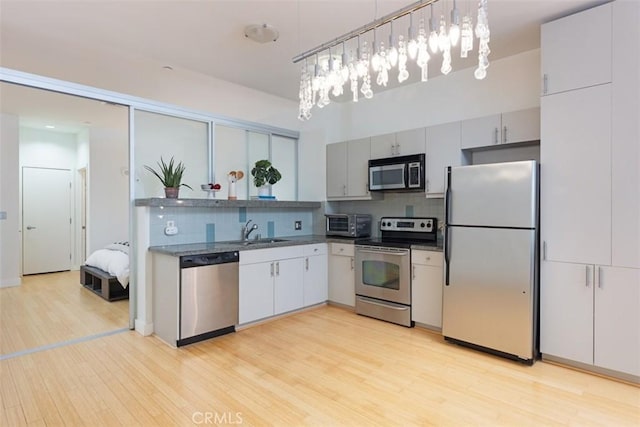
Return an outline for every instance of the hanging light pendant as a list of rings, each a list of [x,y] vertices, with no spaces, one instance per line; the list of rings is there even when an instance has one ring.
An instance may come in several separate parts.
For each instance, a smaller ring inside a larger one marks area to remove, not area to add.
[[[369,100],[373,95],[370,73],[374,73],[377,86],[387,86],[391,69],[397,69],[398,83],[407,81],[410,73],[408,66],[415,60],[415,66],[420,68],[421,81],[428,81],[428,64],[431,58],[429,51],[433,54],[442,53],[441,73],[447,75],[452,71],[451,50],[460,44],[460,56],[465,59],[474,46],[474,35],[479,40],[478,63],[474,73],[475,79],[483,79],[487,76],[490,34],[487,7],[488,0],[478,0],[477,21],[474,29],[471,13],[466,13],[460,22],[460,13],[457,7],[457,0],[453,0],[453,7],[449,13],[443,12],[436,24],[432,5],[440,0],[420,0],[357,29],[292,58],[294,63],[304,61],[301,72],[299,96],[299,119],[309,120],[314,105],[322,108],[330,103],[330,96],[339,97],[344,93],[344,85],[349,82],[353,102],[358,102],[360,94]],[[414,25],[413,13],[430,5],[430,15],[428,33],[424,18],[420,19],[417,35]],[[409,14],[409,25],[405,37],[402,32],[396,37],[394,21]],[[378,41],[377,29],[387,24],[391,27],[386,47],[384,41]],[[357,40],[356,54],[348,57],[346,43],[353,39]],[[373,43],[370,50],[366,40],[361,43],[360,36],[373,31]],[[319,52],[329,51],[328,60],[320,63]],[[331,49],[342,43],[342,55]],[[315,56],[312,73],[307,58]],[[446,15],[451,19],[447,23]]]

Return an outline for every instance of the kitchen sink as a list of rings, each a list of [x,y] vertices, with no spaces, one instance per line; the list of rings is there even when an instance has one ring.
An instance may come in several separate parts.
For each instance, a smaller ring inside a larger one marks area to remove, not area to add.
[[[266,244],[282,242],[286,242],[287,240],[288,239],[270,238],[262,238],[258,239],[251,239],[244,241],[240,240],[234,241],[230,241],[224,242],[224,243],[236,245],[240,245],[247,246],[259,244]]]

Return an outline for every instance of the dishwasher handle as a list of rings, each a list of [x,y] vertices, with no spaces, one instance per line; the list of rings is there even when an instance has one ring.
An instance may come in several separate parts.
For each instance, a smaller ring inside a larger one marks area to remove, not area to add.
[[[181,269],[211,265],[217,265],[221,264],[239,262],[239,254],[236,250],[231,252],[226,252],[192,255],[180,256],[180,267]]]

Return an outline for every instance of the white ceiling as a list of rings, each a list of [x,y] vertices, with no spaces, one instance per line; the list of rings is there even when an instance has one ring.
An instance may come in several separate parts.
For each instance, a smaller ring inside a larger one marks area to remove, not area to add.
[[[293,57],[407,5],[413,1],[383,0],[163,0],[90,0],[78,1],[48,0],[44,1],[0,0],[0,55],[3,44],[10,43],[13,49],[20,48],[22,42],[43,39],[53,41],[59,50],[80,44],[105,53],[115,52],[149,58],[166,65],[190,70],[297,101],[300,65],[291,63]],[[490,61],[539,47],[540,24],[604,2],[600,0],[488,0],[491,34]],[[246,25],[269,23],[279,31],[281,37],[274,43],[259,44],[244,37],[243,30]],[[453,0],[439,0],[434,6],[435,13],[448,15]],[[475,55],[461,63],[454,50],[454,70],[473,66]],[[476,7],[475,0],[456,0],[460,11]],[[395,24],[394,33],[406,32],[408,16]],[[435,56],[435,66],[430,66],[430,75],[439,73],[440,56]],[[389,35],[386,28],[379,33],[379,39],[385,40]],[[348,44],[347,49],[355,48],[355,43]],[[423,9],[428,19],[428,7]]]

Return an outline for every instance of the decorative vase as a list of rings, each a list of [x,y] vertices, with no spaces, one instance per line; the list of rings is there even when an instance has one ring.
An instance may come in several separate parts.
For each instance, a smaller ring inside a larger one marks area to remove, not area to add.
[[[236,182],[234,181],[230,182],[229,183],[228,196],[228,200],[237,200],[236,189]]]
[[[264,197],[266,196],[270,196],[270,187],[272,187],[268,184],[267,184],[260,187],[258,187],[258,196]]]
[[[165,187],[165,197],[168,198],[178,199],[179,188],[177,187]]]

